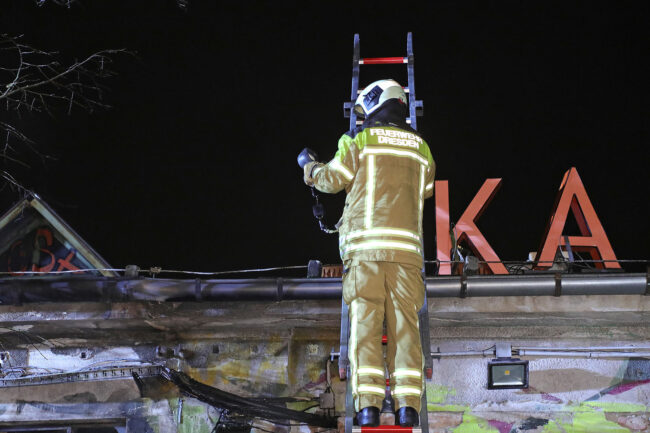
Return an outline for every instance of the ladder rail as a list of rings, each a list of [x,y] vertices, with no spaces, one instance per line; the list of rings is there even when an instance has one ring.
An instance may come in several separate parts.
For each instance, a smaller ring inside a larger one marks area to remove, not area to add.
[[[407,38],[407,57],[408,61],[407,66],[408,81],[409,95],[408,94],[409,102],[409,111],[411,123],[411,127],[417,131],[417,118],[415,96],[415,88],[414,65],[414,58],[412,40],[412,33],[408,31]]]
[[[360,38],[358,33],[354,35],[352,71],[352,83],[351,88],[350,101],[344,102],[344,117],[350,119],[349,126],[351,130],[364,122],[357,120],[357,116],[354,111],[354,106],[360,90],[359,80],[360,78],[360,65],[372,65],[405,64],[407,67],[408,85],[403,88],[408,95],[409,107],[409,115],[406,120],[414,130],[417,130],[417,117],[423,116],[423,101],[416,99],[415,88],[414,65],[414,58],[412,36],[412,32],[408,32],[407,37],[407,57],[387,57],[361,58],[360,53]]]
[[[360,65],[360,39],[359,34],[355,34],[354,37],[353,56],[352,75],[351,103],[349,105],[350,129],[351,131],[356,127],[357,117],[354,111],[354,105],[356,101],[359,87]],[[345,106],[344,109],[345,112]]]
[[[339,363],[339,377],[346,380],[345,421],[345,433],[357,433],[361,431],[383,433],[397,431],[409,431],[413,433],[428,433],[428,420],[427,399],[425,379],[430,380],[432,375],[433,361],[431,356],[428,305],[426,294],[426,285],[422,284],[425,292],[423,307],[418,312],[418,321],[420,332],[420,337],[424,360],[423,377],[423,385],[420,411],[419,409],[420,424],[418,428],[403,428],[397,427],[393,429],[387,428],[393,426],[381,426],[373,428],[352,426],[355,415],[353,400],[348,349],[348,343],[350,327],[348,306],[342,299]],[[344,102],[344,117],[350,117],[350,130],[354,129],[358,123],[354,107],[359,91],[360,65],[406,64],[407,68],[408,84],[404,89],[408,95],[409,107],[409,114],[407,121],[413,129],[417,131],[417,117],[423,115],[423,102],[416,99],[415,88],[414,59],[412,33],[408,31],[407,38],[407,57],[390,57],[360,58],[360,38],[358,33],[354,35],[351,96],[349,102]],[[422,273],[425,277],[425,268],[423,263]]]

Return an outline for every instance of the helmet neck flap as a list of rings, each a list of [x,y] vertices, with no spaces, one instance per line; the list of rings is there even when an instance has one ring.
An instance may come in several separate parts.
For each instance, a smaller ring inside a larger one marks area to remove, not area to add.
[[[369,115],[364,121],[362,127],[364,128],[381,125],[386,126],[395,126],[410,131],[415,132],[406,121],[406,117],[408,113],[406,105],[397,99],[391,99],[384,102],[381,107]]]

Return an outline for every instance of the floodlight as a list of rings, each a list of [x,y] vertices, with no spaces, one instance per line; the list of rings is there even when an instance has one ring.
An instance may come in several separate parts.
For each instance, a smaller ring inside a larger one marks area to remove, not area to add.
[[[529,382],[529,361],[512,358],[498,358],[488,362],[488,389],[523,389],[528,388]]]

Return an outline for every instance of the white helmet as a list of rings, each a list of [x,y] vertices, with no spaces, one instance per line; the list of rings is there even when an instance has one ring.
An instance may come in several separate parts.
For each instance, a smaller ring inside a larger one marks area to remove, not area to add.
[[[362,117],[366,117],[381,107],[389,99],[399,99],[403,104],[407,105],[407,99],[403,88],[395,80],[389,79],[384,79],[372,83],[365,88],[359,95],[355,103],[354,110],[356,114]]]

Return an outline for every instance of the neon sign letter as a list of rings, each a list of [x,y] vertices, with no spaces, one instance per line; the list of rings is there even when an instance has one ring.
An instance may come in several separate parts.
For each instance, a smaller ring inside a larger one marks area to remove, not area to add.
[[[546,268],[550,267],[559,247],[567,247],[566,238],[572,250],[588,252],[594,260],[604,260],[604,263],[596,263],[597,268],[620,268],[610,243],[600,222],[575,167],[571,167],[565,174],[560,187],[553,210],[540,247],[541,252],[537,253],[538,261],[537,268]],[[578,224],[581,236],[563,236],[563,232],[569,211],[572,211]]]
[[[495,178],[486,180],[456,224],[455,229],[458,242],[466,240],[476,256],[485,261],[493,274],[508,274],[507,270],[476,225],[476,221],[481,215],[493,198],[501,184],[502,178]],[[449,208],[448,181],[435,181],[436,211],[437,258],[441,261],[450,261],[451,241],[449,231]],[[451,265],[447,263],[440,263],[439,275],[451,275]]]

